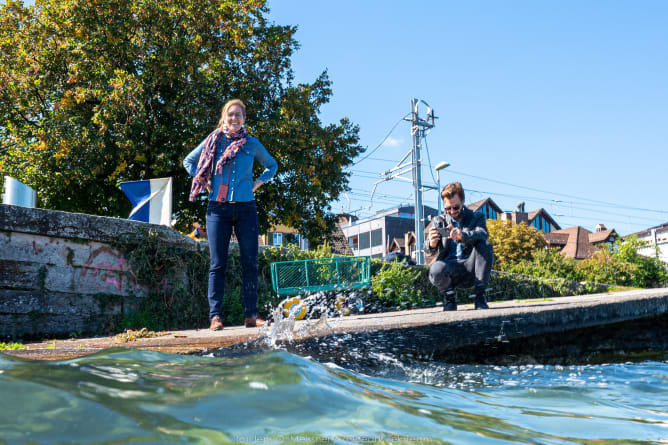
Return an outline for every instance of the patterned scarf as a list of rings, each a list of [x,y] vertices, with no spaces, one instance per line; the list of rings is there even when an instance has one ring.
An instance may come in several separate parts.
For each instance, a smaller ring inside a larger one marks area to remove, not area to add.
[[[245,144],[247,140],[247,133],[243,126],[237,133],[230,133],[227,128],[219,129],[214,130],[206,139],[199,160],[196,174],[193,179],[189,199],[193,203],[196,198],[209,184],[211,177],[211,167],[215,154],[215,150],[221,138],[229,138],[231,142],[225,150],[222,156],[216,164],[214,174],[221,174],[223,166],[231,162],[239,151]]]

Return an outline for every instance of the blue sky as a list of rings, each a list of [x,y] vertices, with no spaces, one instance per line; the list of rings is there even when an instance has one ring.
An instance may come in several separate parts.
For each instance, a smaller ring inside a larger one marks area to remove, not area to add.
[[[428,154],[423,150],[423,181],[433,183],[429,168],[444,160],[452,165],[441,173],[441,182],[462,181],[469,203],[489,196],[507,212],[524,200],[527,211],[543,207],[564,227],[580,225],[592,231],[599,222],[623,235],[668,222],[667,168],[668,164],[668,1],[488,1],[466,2],[438,1],[411,2],[366,0],[325,2],[312,0],[269,0],[270,19],[278,24],[299,26],[296,38],[301,46],[292,59],[296,82],[311,82],[325,69],[333,82],[333,100],[322,108],[322,122],[329,123],[346,116],[360,126],[361,144],[372,150],[399,121],[387,140],[372,155],[350,168],[352,192],[332,207],[364,216],[394,205],[413,202],[412,183],[397,180],[381,183],[371,204],[370,193],[381,172],[393,167],[411,149],[410,124],[401,120],[410,110],[411,97],[427,101],[436,111],[436,126],[427,137]],[[437,192],[425,192],[424,203],[436,207]]]

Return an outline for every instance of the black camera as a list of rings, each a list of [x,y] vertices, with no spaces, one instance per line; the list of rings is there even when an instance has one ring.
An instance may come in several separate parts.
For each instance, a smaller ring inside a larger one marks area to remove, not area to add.
[[[443,245],[444,247],[446,243],[446,241],[450,235],[450,230],[445,226],[445,222],[442,218],[433,219],[434,227],[437,230],[441,237],[441,241]]]

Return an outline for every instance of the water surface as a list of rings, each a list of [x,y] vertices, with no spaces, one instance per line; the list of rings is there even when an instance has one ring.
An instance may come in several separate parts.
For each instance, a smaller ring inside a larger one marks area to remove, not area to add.
[[[668,362],[650,362],[568,367],[538,365],[515,367],[453,365],[373,354],[365,366],[312,359],[281,351],[232,352],[223,350],[204,356],[185,356],[124,349],[111,349],[92,356],[56,362],[29,361],[0,354],[0,444],[54,444],[191,443],[195,444],[240,443],[531,443],[553,444],[572,443],[668,443]]]

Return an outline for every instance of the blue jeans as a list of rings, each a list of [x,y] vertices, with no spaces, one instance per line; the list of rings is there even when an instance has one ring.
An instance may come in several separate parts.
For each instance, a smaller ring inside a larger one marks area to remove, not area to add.
[[[221,315],[221,307],[225,292],[225,278],[230,240],[233,229],[238,241],[242,274],[242,292],[245,310],[245,317],[257,316],[258,258],[258,219],[255,201],[228,203],[222,203],[214,201],[209,201],[206,220],[210,254],[210,263],[208,289],[208,297],[210,308],[210,318]]]

